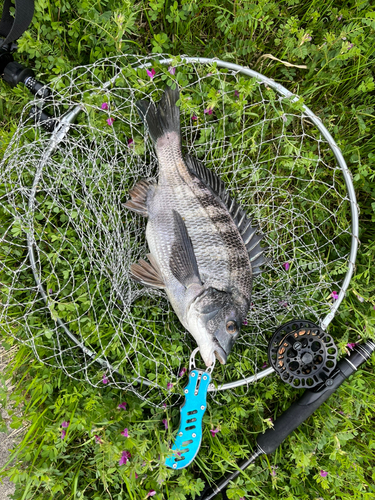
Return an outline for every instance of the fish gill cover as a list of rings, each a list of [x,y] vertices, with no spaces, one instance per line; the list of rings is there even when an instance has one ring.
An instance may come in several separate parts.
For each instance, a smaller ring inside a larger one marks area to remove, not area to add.
[[[78,104],[82,105],[82,111],[66,137],[49,156],[48,148],[51,135],[28,118],[32,103],[25,108],[22,119],[2,162],[0,204],[9,225],[1,230],[0,281],[13,284],[1,287],[0,324],[14,339],[31,345],[37,358],[47,364],[61,367],[71,377],[83,379],[98,387],[109,384],[132,390],[151,405],[175,404],[184,384],[183,375],[195,343],[179,322],[163,291],[144,287],[130,278],[130,266],[148,253],[145,237],[146,219],[124,208],[132,186],[142,178],[157,179],[158,163],[152,143],[137,113],[135,102],[145,98],[158,102],[166,86],[179,86],[183,153],[196,157],[224,181],[230,194],[259,226],[264,237],[269,262],[254,280],[250,310],[226,365],[215,367],[215,382],[219,384],[257,373],[265,362],[267,339],[276,328],[287,321],[300,317],[317,322],[330,312],[346,272],[351,239],[350,204],[343,176],[329,145],[309,118],[303,114],[301,99],[295,102],[278,94],[265,83],[213,64],[185,63],[182,58],[174,58],[168,66],[149,58],[121,56],[76,69],[54,80],[52,100],[38,103],[55,119]],[[62,324],[92,353],[97,353],[104,361],[101,366],[66,334]],[[33,247],[38,287],[30,263],[27,239]],[[141,382],[134,386],[134,377]]]

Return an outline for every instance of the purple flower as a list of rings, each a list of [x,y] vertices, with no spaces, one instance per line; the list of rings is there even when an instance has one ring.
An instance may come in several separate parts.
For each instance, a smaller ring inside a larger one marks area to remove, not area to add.
[[[185,372],[186,374],[187,368],[185,367],[183,367],[179,373],[178,376],[180,377],[184,376]]]
[[[342,19],[342,15],[341,15],[338,17],[338,21],[341,21]]]
[[[271,476],[276,477],[276,472],[275,467],[271,466],[271,470],[270,474]]]
[[[173,383],[169,382],[167,384],[167,389],[170,390],[173,388]]]
[[[219,431],[219,430],[217,427],[215,430],[211,429],[210,431],[213,437],[215,437],[215,436]]]
[[[205,114],[212,115],[213,113],[213,109],[211,108],[206,108],[204,111]]]
[[[127,462],[131,457],[131,455],[129,451],[124,451],[123,450],[122,455],[119,461],[119,465],[125,465]]]
[[[285,262],[283,265],[284,269],[287,271],[289,270],[290,266],[289,262]]]
[[[129,429],[125,428],[124,431],[121,432],[121,436],[122,435],[127,438],[129,437],[128,430]]]
[[[348,47],[347,51],[348,50],[349,50],[354,47],[354,45],[352,42]]]
[[[68,421],[63,421],[61,425],[63,428],[68,428],[70,424],[70,422]]]
[[[151,80],[153,79],[156,73],[155,69],[152,68],[151,71],[147,69],[146,72],[148,76],[149,76]]]
[[[150,490],[147,495],[146,498],[151,497],[155,495],[156,495],[156,491],[154,490]]]
[[[52,288],[51,287],[49,290],[48,288],[48,291],[51,295],[53,292]]]
[[[165,427],[165,430],[169,429],[168,428],[168,423],[167,419],[163,419],[162,421]]]
[[[312,37],[308,34],[306,34],[306,39],[307,41],[311,41],[312,39]]]
[[[168,68],[168,72],[172,75],[174,76],[176,71],[176,67],[169,66]]]
[[[267,362],[264,362],[263,366],[262,364],[262,369],[264,369],[268,366]]]
[[[349,349],[353,350],[353,348],[358,344],[356,343],[349,343],[346,345]]]
[[[62,440],[65,439],[66,433],[67,432],[63,429],[61,434],[61,438]]]
[[[327,471],[321,470],[320,472],[320,476],[323,477],[327,477],[328,473]]]
[[[128,144],[128,146],[130,146],[134,144],[134,142],[133,138],[129,138],[127,142]]]
[[[135,477],[137,480],[138,476],[138,475],[135,471]]]
[[[362,303],[366,300],[362,297],[358,295],[357,294],[357,299]]]
[[[288,305],[287,301],[279,301],[279,305],[283,306],[284,307],[288,307]]]
[[[97,443],[101,444],[102,442],[101,438],[99,437],[101,436],[95,435],[95,439],[96,443]]]
[[[336,291],[332,291],[331,296],[333,299],[333,300],[337,300],[338,298],[338,293]]]
[[[167,407],[166,403],[163,403],[162,407],[163,405],[163,408],[167,408]]]
[[[108,110],[109,107],[107,102],[103,102],[101,106],[101,109],[104,110]]]
[[[112,126],[115,120],[113,120],[115,119],[111,117],[106,120],[106,121],[109,126]]]
[[[248,326],[248,322],[246,318],[245,318],[242,323],[242,324],[246,326],[247,324]]]
[[[107,384],[109,381],[107,377],[106,378],[106,374],[103,374],[102,382],[103,384]]]
[[[196,121],[198,118],[194,113],[191,118],[191,120]]]
[[[126,410],[127,404],[126,402],[122,402],[124,403],[120,403],[117,408],[119,409],[123,409]]]
[[[235,97],[239,98],[239,94],[240,95],[238,90],[235,90],[234,93]]]

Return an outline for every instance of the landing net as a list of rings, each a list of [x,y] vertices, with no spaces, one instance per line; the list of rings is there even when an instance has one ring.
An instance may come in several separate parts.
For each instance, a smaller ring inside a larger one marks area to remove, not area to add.
[[[281,94],[264,78],[258,79],[208,60],[202,62],[175,58],[164,64],[149,57],[122,56],[99,61],[56,78],[50,85],[52,97],[47,100],[36,99],[25,107],[19,126],[1,163],[0,192],[1,229],[0,264],[1,301],[0,328],[7,335],[30,346],[39,361],[62,369],[67,375],[99,387],[111,384],[132,391],[152,405],[163,405],[187,383],[184,373],[191,352],[196,346],[194,340],[178,321],[163,291],[147,289],[134,282],[129,275],[130,265],[148,252],[145,236],[146,220],[123,208],[131,188],[141,178],[157,179],[158,163],[151,141],[138,115],[135,104],[138,99],[148,98],[158,102],[166,85],[179,85],[183,151],[199,159],[222,178],[231,194],[261,227],[269,260],[261,275],[255,279],[251,307],[240,337],[225,366],[216,366],[213,376],[217,385],[258,374],[266,360],[267,340],[277,327],[290,320],[301,317],[327,326],[345,290],[353,261],[351,200],[341,166],[337,162],[332,142],[324,137],[299,99]],[[50,114],[56,125],[54,134],[46,131],[28,115],[34,105]],[[55,140],[61,117],[79,105],[81,109],[74,123]]]

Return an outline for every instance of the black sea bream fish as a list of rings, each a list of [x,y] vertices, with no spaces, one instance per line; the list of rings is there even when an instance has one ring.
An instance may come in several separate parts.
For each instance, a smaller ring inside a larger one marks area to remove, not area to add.
[[[184,327],[193,335],[200,349],[201,356],[207,366],[211,366],[215,357],[224,365],[227,357],[240,333],[241,325],[248,312],[250,305],[253,276],[260,272],[259,266],[265,262],[259,242],[263,237],[256,234],[257,228],[252,226],[245,213],[235,201],[230,199],[222,180],[195,158],[182,156],[180,132],[180,113],[176,103],[179,98],[179,91],[167,88],[156,109],[155,105],[144,99],[136,103],[139,112],[147,126],[157,154],[159,165],[158,184],[144,179],[138,182],[130,192],[131,199],[124,206],[148,218],[146,237],[150,251],[147,263],[144,259],[131,266],[131,276],[139,282],[152,287],[164,288],[173,308]]]

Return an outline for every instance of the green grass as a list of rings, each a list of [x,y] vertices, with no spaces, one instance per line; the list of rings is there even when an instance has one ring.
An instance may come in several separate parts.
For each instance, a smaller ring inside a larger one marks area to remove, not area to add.
[[[32,28],[21,39],[17,60],[36,69],[40,80],[46,81],[73,68],[119,52],[139,55],[162,52],[219,58],[253,68],[298,93],[323,122],[337,141],[352,173],[360,210],[360,246],[356,271],[339,314],[328,328],[343,353],[347,342],[374,337],[375,312],[374,259],[375,186],[374,91],[375,13],[369,1],[325,2],[292,0],[288,2],[163,2],[104,1],[95,3],[78,0],[68,3],[38,1]],[[204,419],[205,430],[201,450],[194,464],[179,474],[160,466],[179,419],[178,406],[166,410],[148,407],[132,394],[110,387],[99,389],[67,377],[58,369],[41,365],[22,345],[8,371],[17,383],[12,398],[17,406],[24,404],[24,418],[13,417],[13,428],[28,424],[23,439],[14,452],[15,463],[6,467],[6,472],[17,484],[15,499],[58,500],[82,499],[107,500],[144,499],[151,489],[157,492],[156,499],[182,499],[202,489],[202,480],[216,480],[252,449],[256,435],[267,427],[269,417],[275,418],[299,397],[299,393],[271,376],[248,390],[219,394],[209,407]],[[375,389],[373,360],[350,380],[271,456],[261,458],[238,479],[228,492],[229,499],[251,498],[301,500],[314,499],[348,499],[369,500],[375,498],[374,473],[375,433],[373,423]],[[3,153],[15,130],[22,108],[31,98],[24,88],[11,89],[0,81],[0,148]],[[125,466],[118,466],[119,456],[126,448],[133,456]],[[61,422],[70,421],[65,440],[61,439]],[[306,65],[306,70],[273,60],[269,55],[294,65]],[[0,228],[10,224],[2,210]],[[116,409],[121,401],[127,401],[127,411]],[[218,427],[221,431],[213,438],[208,431]],[[123,438],[120,433],[128,427],[130,438]],[[2,293],[7,276],[1,275]],[[320,476],[320,469],[329,472],[326,478]],[[13,342],[4,332],[4,342]],[[166,431],[163,419],[168,419],[169,427]],[[95,435],[100,436],[102,442],[97,444]]]

